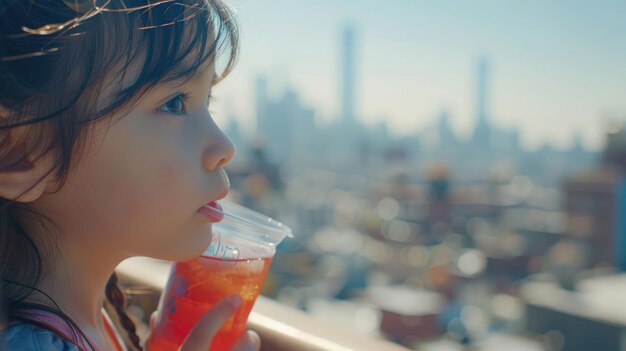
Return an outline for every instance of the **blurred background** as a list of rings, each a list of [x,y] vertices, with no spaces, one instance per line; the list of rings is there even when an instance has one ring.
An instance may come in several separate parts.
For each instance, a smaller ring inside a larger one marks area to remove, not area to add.
[[[419,1],[413,0],[232,0],[241,24],[242,48],[237,70],[215,89],[214,115],[239,150],[228,170],[232,184],[231,199],[282,221],[292,228],[296,237],[281,244],[262,293],[323,320],[373,336],[385,338],[417,350],[626,350],[626,175],[626,1],[530,0]]]

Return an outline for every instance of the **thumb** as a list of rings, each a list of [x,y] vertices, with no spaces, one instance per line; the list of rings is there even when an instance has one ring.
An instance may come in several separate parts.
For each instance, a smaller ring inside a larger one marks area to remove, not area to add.
[[[203,315],[190,332],[183,343],[179,351],[209,350],[213,338],[227,319],[231,316],[242,303],[242,298],[238,295],[230,295],[219,301],[216,305]]]
[[[157,311],[153,311],[151,315],[149,321],[149,326],[148,333],[146,339],[149,340],[152,338],[152,335],[154,331],[154,328],[157,316]]]
[[[261,341],[259,335],[253,331],[249,330],[242,336],[241,336],[231,350],[232,351],[260,351]]]
[[[157,316],[157,312],[155,310],[151,315],[149,321],[149,330],[152,330],[154,327],[156,320]]]

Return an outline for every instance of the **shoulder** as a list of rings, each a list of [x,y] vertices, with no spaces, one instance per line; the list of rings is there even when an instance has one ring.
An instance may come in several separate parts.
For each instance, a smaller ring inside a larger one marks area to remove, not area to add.
[[[30,324],[25,323],[22,323],[9,327],[3,336],[5,348],[12,351],[37,351],[41,350],[60,351],[79,351],[78,347],[58,335],[52,331]]]

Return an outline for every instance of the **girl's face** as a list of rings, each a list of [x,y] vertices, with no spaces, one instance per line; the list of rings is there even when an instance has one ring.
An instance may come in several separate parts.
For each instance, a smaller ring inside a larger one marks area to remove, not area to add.
[[[228,180],[222,168],[234,156],[234,146],[214,122],[208,110],[208,106],[214,73],[212,69],[184,83],[157,86],[130,109],[103,120],[93,127],[93,133],[87,140],[84,154],[70,172],[67,181],[58,192],[41,196],[34,204],[58,225],[65,240],[80,241],[122,258],[140,255],[172,260],[184,260],[198,255],[210,244],[212,219],[198,211],[203,205],[226,196],[228,189]]]

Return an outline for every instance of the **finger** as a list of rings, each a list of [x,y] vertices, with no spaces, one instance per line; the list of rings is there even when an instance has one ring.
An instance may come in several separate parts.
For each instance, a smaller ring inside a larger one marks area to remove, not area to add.
[[[231,295],[219,301],[214,307],[204,314],[192,329],[180,349],[180,351],[187,351],[206,350],[210,347],[212,339],[224,323],[236,310],[241,304],[242,300],[239,295]]]
[[[156,320],[157,316],[157,312],[155,310],[151,315],[149,321],[149,330],[152,330],[154,327]]]
[[[149,320],[149,325],[148,332],[146,338],[146,340],[150,340],[151,339],[154,332],[154,326],[156,321],[157,313],[156,311],[152,313]]]
[[[242,336],[241,336],[231,350],[232,351],[260,351],[261,341],[259,335],[253,331],[249,330]]]

